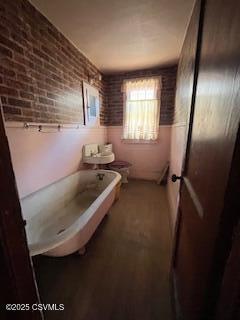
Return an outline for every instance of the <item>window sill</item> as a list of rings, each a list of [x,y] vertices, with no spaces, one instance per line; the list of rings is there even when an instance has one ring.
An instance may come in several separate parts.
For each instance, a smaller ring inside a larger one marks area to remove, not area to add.
[[[159,143],[159,139],[155,140],[143,140],[127,139],[123,139],[122,137],[121,141],[122,143],[127,144],[149,144],[147,145],[152,144],[157,144]]]

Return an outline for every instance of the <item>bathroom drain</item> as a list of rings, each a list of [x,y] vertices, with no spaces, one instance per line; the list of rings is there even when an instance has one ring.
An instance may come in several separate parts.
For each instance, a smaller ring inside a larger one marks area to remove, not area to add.
[[[63,233],[61,232],[65,231],[65,229],[61,229],[56,233],[58,234]]]

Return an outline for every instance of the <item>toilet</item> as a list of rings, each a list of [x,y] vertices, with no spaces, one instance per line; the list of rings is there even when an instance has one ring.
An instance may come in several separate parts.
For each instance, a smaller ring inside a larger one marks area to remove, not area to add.
[[[118,172],[120,174],[121,174],[122,179],[121,182],[124,183],[128,183],[128,178],[130,170],[130,166],[131,168],[132,164],[126,161],[118,160],[116,160],[109,164],[108,167],[109,169]]]

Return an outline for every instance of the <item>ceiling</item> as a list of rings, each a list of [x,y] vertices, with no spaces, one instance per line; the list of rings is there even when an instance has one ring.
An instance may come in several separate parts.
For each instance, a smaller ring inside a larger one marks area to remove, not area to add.
[[[194,0],[31,0],[32,4],[54,24],[71,42],[95,64],[102,72],[109,73],[134,70],[166,65],[176,62],[179,56],[185,33],[192,9]]]

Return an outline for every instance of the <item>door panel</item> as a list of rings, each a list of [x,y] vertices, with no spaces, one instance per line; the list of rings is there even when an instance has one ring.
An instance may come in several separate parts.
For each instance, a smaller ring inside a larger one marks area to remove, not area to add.
[[[220,219],[223,210],[224,200],[232,158],[239,122],[239,111],[240,65],[239,61],[240,43],[240,2],[236,0],[226,1],[207,0],[205,7],[201,48],[196,92],[193,118],[191,134],[187,151],[183,182],[187,180],[187,184],[183,183],[180,199],[180,208],[182,217],[176,256],[175,271],[177,279],[179,299],[185,319],[209,319],[205,311],[205,306],[211,294],[210,282],[213,262],[216,258],[214,255]],[[199,209],[191,194],[190,189],[194,191],[199,204],[202,209],[202,215],[198,213]]]
[[[222,284],[221,293],[218,306],[217,317],[218,320],[240,320],[240,305],[239,301],[240,293],[240,237],[240,222],[237,227],[235,234],[231,251],[227,264]]]
[[[181,221],[181,228],[179,234],[179,239],[175,270],[177,277],[178,293],[182,311],[186,319],[200,319],[199,315],[202,308],[202,303],[207,283],[203,280],[207,278],[207,271],[210,266],[210,261],[206,258],[212,248],[210,248],[208,238],[204,236],[206,232],[204,222],[199,216],[193,201],[186,186],[184,184],[181,191],[181,203],[180,208],[182,216]]]
[[[196,1],[195,7],[194,7],[191,19],[188,27],[186,36],[182,48],[178,66],[177,83],[176,97],[175,106],[176,104],[174,119],[175,123],[184,124],[188,124],[191,106],[192,100],[193,89],[194,75],[195,65],[197,46],[197,41],[199,24],[200,8],[201,1]]]
[[[171,172],[181,176],[182,168],[186,151],[187,143],[187,138],[189,130],[189,123],[191,115],[192,96],[195,89],[194,80],[196,77],[196,59],[198,43],[198,32],[200,24],[200,17],[201,1],[197,0],[194,7],[182,48],[178,67],[177,84],[175,107],[174,121],[184,127],[184,131],[185,131],[177,141],[182,146],[178,149],[181,150],[181,154],[174,152],[174,156],[178,158],[179,165],[170,168]],[[175,247],[173,251],[172,262],[172,267],[174,267],[175,263],[178,241],[180,224],[181,220],[181,215],[179,210],[177,217],[177,220],[175,226],[174,245]],[[174,192],[178,193],[180,184],[177,180],[175,187],[176,191]]]
[[[218,241],[221,245],[217,246],[216,251],[219,252],[219,259],[214,263],[219,266],[219,261],[227,261],[215,274],[216,279],[217,279],[215,287],[216,287],[215,291],[219,292],[217,316],[216,319],[221,320],[240,320],[240,305],[239,301],[240,295],[240,196],[240,183],[239,185],[240,177],[240,127],[239,127],[233,158],[226,196],[223,214],[221,218],[220,229],[218,236],[219,239],[224,239],[224,247],[220,241]]]

